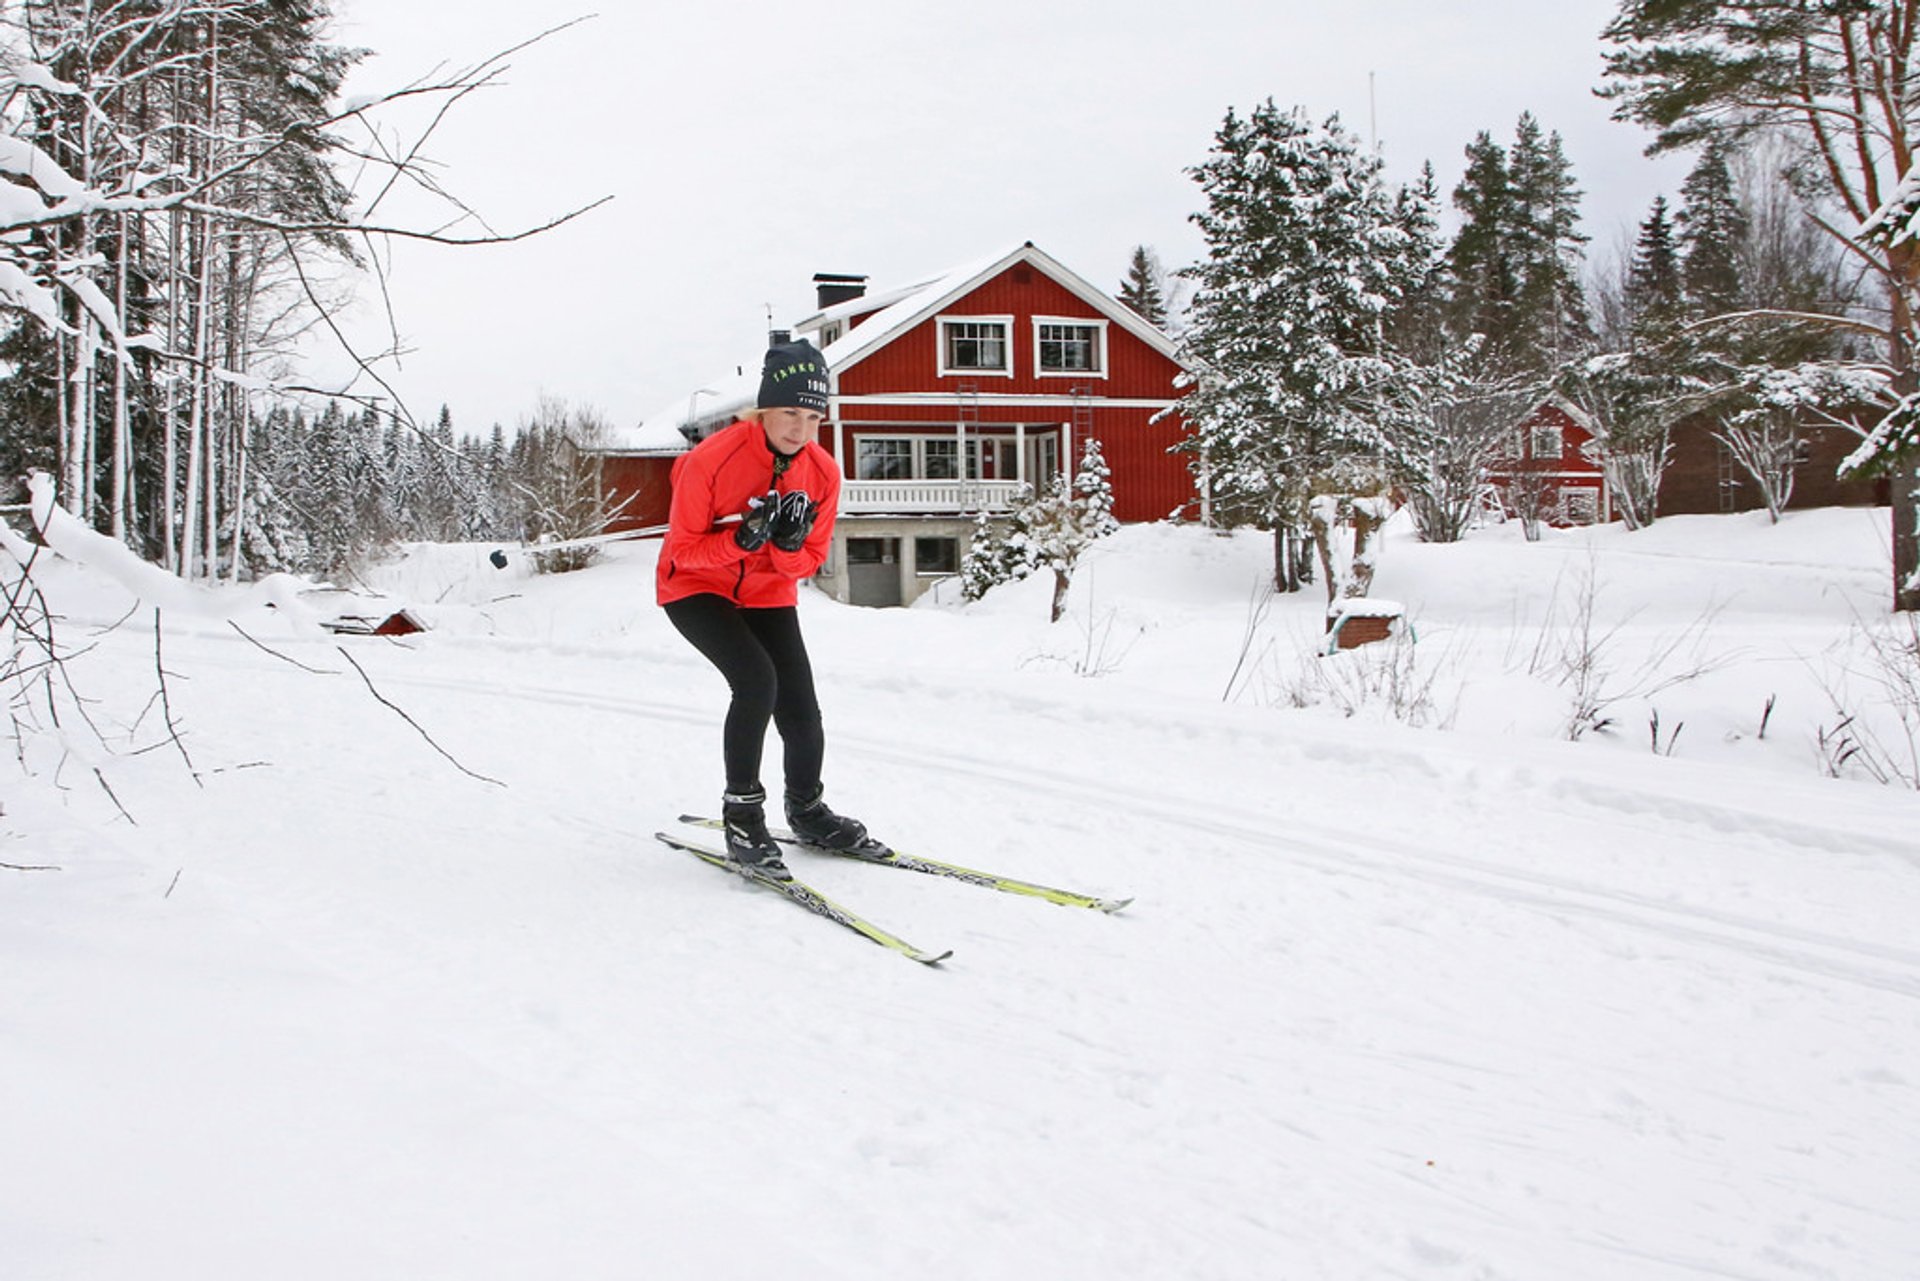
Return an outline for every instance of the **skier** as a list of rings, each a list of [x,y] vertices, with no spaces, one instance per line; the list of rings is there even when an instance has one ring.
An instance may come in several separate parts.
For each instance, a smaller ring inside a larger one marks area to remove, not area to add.
[[[681,457],[672,468],[669,528],[660,553],[656,596],[674,627],[724,676],[732,693],[722,732],[726,785],[721,806],[728,857],[756,874],[784,881],[792,878],[766,825],[760,767],[769,720],[778,728],[784,747],[785,810],[789,825],[802,841],[842,851],[870,845],[864,825],[831,811],[823,800],[824,732],[797,608],[797,581],[816,572],[828,556],[841,484],[839,463],[817,443],[828,402],[828,368],[810,341],[775,343],[766,354],[755,408]]]

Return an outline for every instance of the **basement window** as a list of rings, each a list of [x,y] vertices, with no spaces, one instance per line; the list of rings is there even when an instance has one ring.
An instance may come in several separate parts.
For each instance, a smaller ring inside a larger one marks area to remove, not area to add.
[[[959,573],[959,540],[952,538],[918,537],[914,541],[914,567],[916,576],[944,576]]]

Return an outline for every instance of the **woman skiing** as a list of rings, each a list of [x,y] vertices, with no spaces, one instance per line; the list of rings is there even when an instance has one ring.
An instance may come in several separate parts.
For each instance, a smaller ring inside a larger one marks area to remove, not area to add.
[[[841,483],[839,463],[817,443],[828,402],[828,369],[818,349],[803,340],[773,345],[766,354],[755,408],[687,453],[673,465],[669,527],[658,562],[657,597],[674,627],[723,675],[732,693],[722,732],[726,783],[722,807],[728,858],[762,876],[792,879],[766,826],[761,764],[768,722],[777,726],[784,746],[785,810],[789,825],[802,841],[844,851],[869,845],[864,825],[830,811],[822,798],[823,729],[797,608],[797,582],[817,571],[829,555]]]

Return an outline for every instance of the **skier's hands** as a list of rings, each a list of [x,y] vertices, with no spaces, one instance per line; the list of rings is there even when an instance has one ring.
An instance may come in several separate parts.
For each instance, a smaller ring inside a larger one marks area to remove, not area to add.
[[[781,496],[777,491],[769,490],[766,496],[749,500],[748,507],[734,533],[734,541],[743,551],[754,552],[762,548],[773,534],[775,521],[781,509]]]
[[[801,550],[815,522],[819,508],[804,490],[795,490],[777,499],[777,509],[772,518],[770,536],[775,547],[790,553]]]

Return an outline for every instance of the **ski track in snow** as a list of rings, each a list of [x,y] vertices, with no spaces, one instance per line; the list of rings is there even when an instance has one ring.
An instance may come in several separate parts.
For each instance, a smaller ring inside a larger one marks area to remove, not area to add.
[[[967,752],[948,740],[902,747],[856,732],[834,733],[835,747],[896,768],[945,777],[958,775],[1154,821],[1165,830],[1158,839],[1171,846],[1197,833],[1260,851],[1283,850],[1291,861],[1343,876],[1367,872],[1382,883],[1412,878],[1443,888],[1483,895],[1557,915],[1581,915],[1681,939],[1734,950],[1783,966],[1920,999],[1920,950],[1885,947],[1721,911],[1470,858],[1390,836],[1370,835],[1364,852],[1354,849],[1350,829],[1291,815],[1277,832],[1271,815],[1210,800],[1203,815],[1191,803],[1152,800],[1093,774]],[[1684,821],[1720,838],[1778,843],[1813,850],[1852,848],[1920,862],[1911,842],[1854,834],[1841,847],[1831,831],[1723,806],[1569,776],[1554,777],[1547,789],[1610,814],[1648,814],[1668,823]],[[522,700],[553,707],[576,707],[674,725],[710,728],[714,715],[710,697],[683,703],[539,685],[499,683],[410,675],[385,677],[398,686]],[[1410,752],[1398,761],[1382,761],[1378,753],[1321,746],[1311,754],[1346,765],[1431,772],[1430,762]],[[1160,728],[1150,718],[1108,713],[1100,721],[1152,734]],[[915,848],[912,852],[965,863],[965,852]],[[1032,713],[1043,709],[1027,705],[1007,710]],[[1096,891],[1124,895],[1124,887]]]

